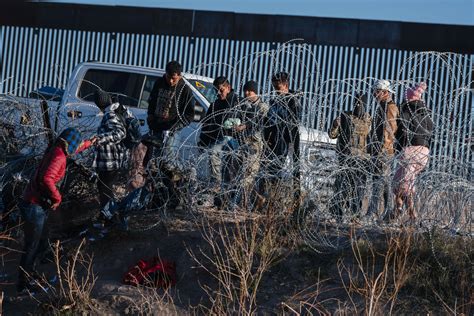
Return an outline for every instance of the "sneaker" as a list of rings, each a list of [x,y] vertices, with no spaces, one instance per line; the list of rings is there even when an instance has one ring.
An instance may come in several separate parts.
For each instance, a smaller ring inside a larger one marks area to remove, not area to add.
[[[102,229],[112,223],[113,217],[117,214],[112,214],[109,212],[102,210],[99,213],[98,217],[95,220],[92,226],[97,229]]]

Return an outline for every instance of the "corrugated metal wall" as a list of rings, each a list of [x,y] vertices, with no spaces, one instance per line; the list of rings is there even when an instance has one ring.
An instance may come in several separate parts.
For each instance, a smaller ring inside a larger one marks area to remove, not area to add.
[[[229,76],[236,89],[240,90],[240,86],[248,79],[254,79],[261,83],[264,93],[269,92],[269,81],[271,74],[278,70],[287,70],[292,75],[292,88],[305,92],[304,103],[304,124],[326,130],[330,122],[339,112],[350,108],[354,92],[359,90],[368,91],[375,78],[393,80],[397,85],[397,100],[403,100],[404,86],[414,80],[426,80],[429,86],[427,102],[432,111],[436,127],[434,155],[438,158],[437,168],[464,174],[472,169],[473,77],[474,55],[422,53],[401,50],[314,45],[304,44],[300,41],[284,44],[280,43],[235,41],[226,39],[198,38],[149,34],[110,33],[39,28],[0,26],[1,76],[0,93],[11,93],[25,97],[31,90],[47,85],[63,88],[70,73],[78,63],[89,60],[161,68],[170,60],[175,59],[182,63],[185,71],[211,77],[224,74]],[[452,169],[459,165],[456,161],[461,163],[460,170]],[[373,112],[376,103],[371,102]]]

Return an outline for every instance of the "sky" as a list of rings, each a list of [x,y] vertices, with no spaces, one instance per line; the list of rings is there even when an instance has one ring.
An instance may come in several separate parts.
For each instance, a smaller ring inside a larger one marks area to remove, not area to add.
[[[222,11],[244,13],[273,14],[293,15],[323,17],[364,19],[429,23],[468,25],[474,26],[474,0],[285,0],[161,0],[44,0],[33,0],[37,2],[54,2],[130,6],[153,7],[202,10]]]

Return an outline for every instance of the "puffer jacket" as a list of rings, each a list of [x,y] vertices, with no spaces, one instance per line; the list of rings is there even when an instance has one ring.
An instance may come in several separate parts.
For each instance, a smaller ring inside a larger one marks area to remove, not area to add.
[[[67,156],[61,144],[57,144],[47,151],[41,161],[33,177],[27,186],[23,194],[23,199],[27,202],[38,205],[44,208],[48,208],[53,204],[61,202],[62,198],[57,186],[65,176],[67,159]],[[79,147],[76,152],[77,154],[91,146],[91,142],[86,139]]]

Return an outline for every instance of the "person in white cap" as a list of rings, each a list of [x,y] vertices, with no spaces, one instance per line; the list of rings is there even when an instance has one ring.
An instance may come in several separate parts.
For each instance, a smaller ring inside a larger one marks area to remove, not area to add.
[[[373,121],[370,138],[369,151],[372,157],[372,178],[373,182],[372,193],[367,213],[367,217],[371,218],[378,213],[380,199],[383,194],[384,201],[384,218],[390,216],[393,208],[394,196],[390,187],[391,182],[390,178],[392,161],[394,156],[394,151],[395,134],[397,130],[397,120],[399,113],[398,107],[394,101],[392,96],[394,92],[391,87],[390,82],[386,80],[378,80],[373,87],[373,95],[379,104],[377,108]]]

